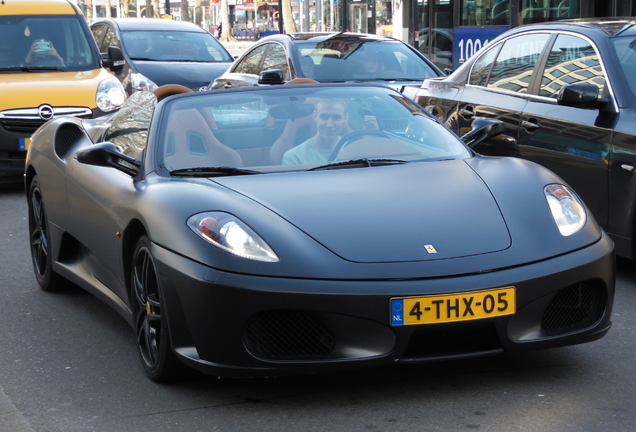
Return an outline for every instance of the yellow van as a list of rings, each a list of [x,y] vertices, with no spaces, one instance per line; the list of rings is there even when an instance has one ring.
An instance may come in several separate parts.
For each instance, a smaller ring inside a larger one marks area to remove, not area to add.
[[[83,14],[71,0],[0,0],[0,181],[21,178],[24,170],[24,162],[32,133],[45,122],[56,116],[72,115],[84,118],[94,118],[118,109],[124,101],[125,95],[122,85],[103,65],[113,67],[113,59],[103,61]]]

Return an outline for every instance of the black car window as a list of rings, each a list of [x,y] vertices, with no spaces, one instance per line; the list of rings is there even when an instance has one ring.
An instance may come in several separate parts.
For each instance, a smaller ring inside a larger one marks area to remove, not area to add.
[[[258,75],[260,72],[260,68],[261,60],[263,56],[269,45],[267,44],[263,44],[253,50],[244,57],[236,66],[232,72],[241,73],[254,74]]]
[[[271,44],[271,48],[267,53],[263,62],[261,70],[279,69],[283,71],[285,77],[288,77],[289,67],[288,65],[286,52],[282,45],[275,44]]]
[[[633,75],[636,70],[636,39],[632,36],[626,36],[612,39],[613,44],[619,59],[620,65],[629,87],[634,95],[636,95],[636,76]]]
[[[606,81],[600,63],[599,57],[593,46],[587,41],[579,37],[563,34],[558,36],[550,52],[542,79],[539,95],[556,98],[561,88],[567,84],[587,83],[597,85],[602,93]]]
[[[505,42],[493,66],[488,83],[488,87],[498,88],[522,93],[526,93],[537,60],[549,37],[549,34],[528,34],[513,38]]]
[[[470,84],[482,86],[486,85],[495,58],[501,47],[501,44],[488,51],[477,60],[474,64],[470,75],[469,82]]]
[[[109,26],[107,30],[106,30],[104,38],[99,48],[101,53],[108,53],[108,47],[112,46],[116,47],[121,48],[121,45],[114,30]]]

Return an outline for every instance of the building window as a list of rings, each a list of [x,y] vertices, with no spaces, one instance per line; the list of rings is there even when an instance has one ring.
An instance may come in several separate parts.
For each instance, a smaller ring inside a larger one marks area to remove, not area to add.
[[[460,26],[482,26],[495,25],[499,26],[510,25],[510,0],[463,0],[461,3]]]
[[[581,17],[580,10],[579,0],[520,0],[520,15],[519,24],[524,24],[542,22]]]

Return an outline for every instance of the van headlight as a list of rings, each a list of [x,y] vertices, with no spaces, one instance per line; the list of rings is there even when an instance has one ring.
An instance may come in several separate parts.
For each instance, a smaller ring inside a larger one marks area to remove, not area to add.
[[[96,106],[103,112],[110,112],[120,108],[126,99],[125,91],[119,80],[113,77],[104,80],[99,84],[96,95]]]
[[[141,91],[153,91],[158,88],[158,85],[148,78],[141,74],[137,73],[132,73],[130,78],[131,82],[132,92]]]

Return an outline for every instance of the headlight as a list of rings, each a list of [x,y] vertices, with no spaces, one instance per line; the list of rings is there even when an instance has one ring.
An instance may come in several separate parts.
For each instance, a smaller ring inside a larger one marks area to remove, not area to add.
[[[143,75],[138,73],[131,73],[131,84],[133,92],[138,91],[153,91],[158,88],[157,84]]]
[[[120,108],[126,98],[125,91],[119,80],[113,77],[104,80],[99,84],[96,96],[96,104],[99,109],[104,112],[109,112]]]
[[[205,240],[222,249],[241,257],[260,261],[271,262],[275,262],[280,261],[278,257],[262,238],[256,234],[253,230],[237,218],[229,214],[221,212],[205,212],[193,216],[188,219],[187,224],[191,229]]]
[[[552,184],[544,187],[544,192],[553,217],[559,229],[560,233],[564,236],[569,236],[579,231],[586,224],[586,212],[583,205],[580,201],[566,186],[557,184]]]

